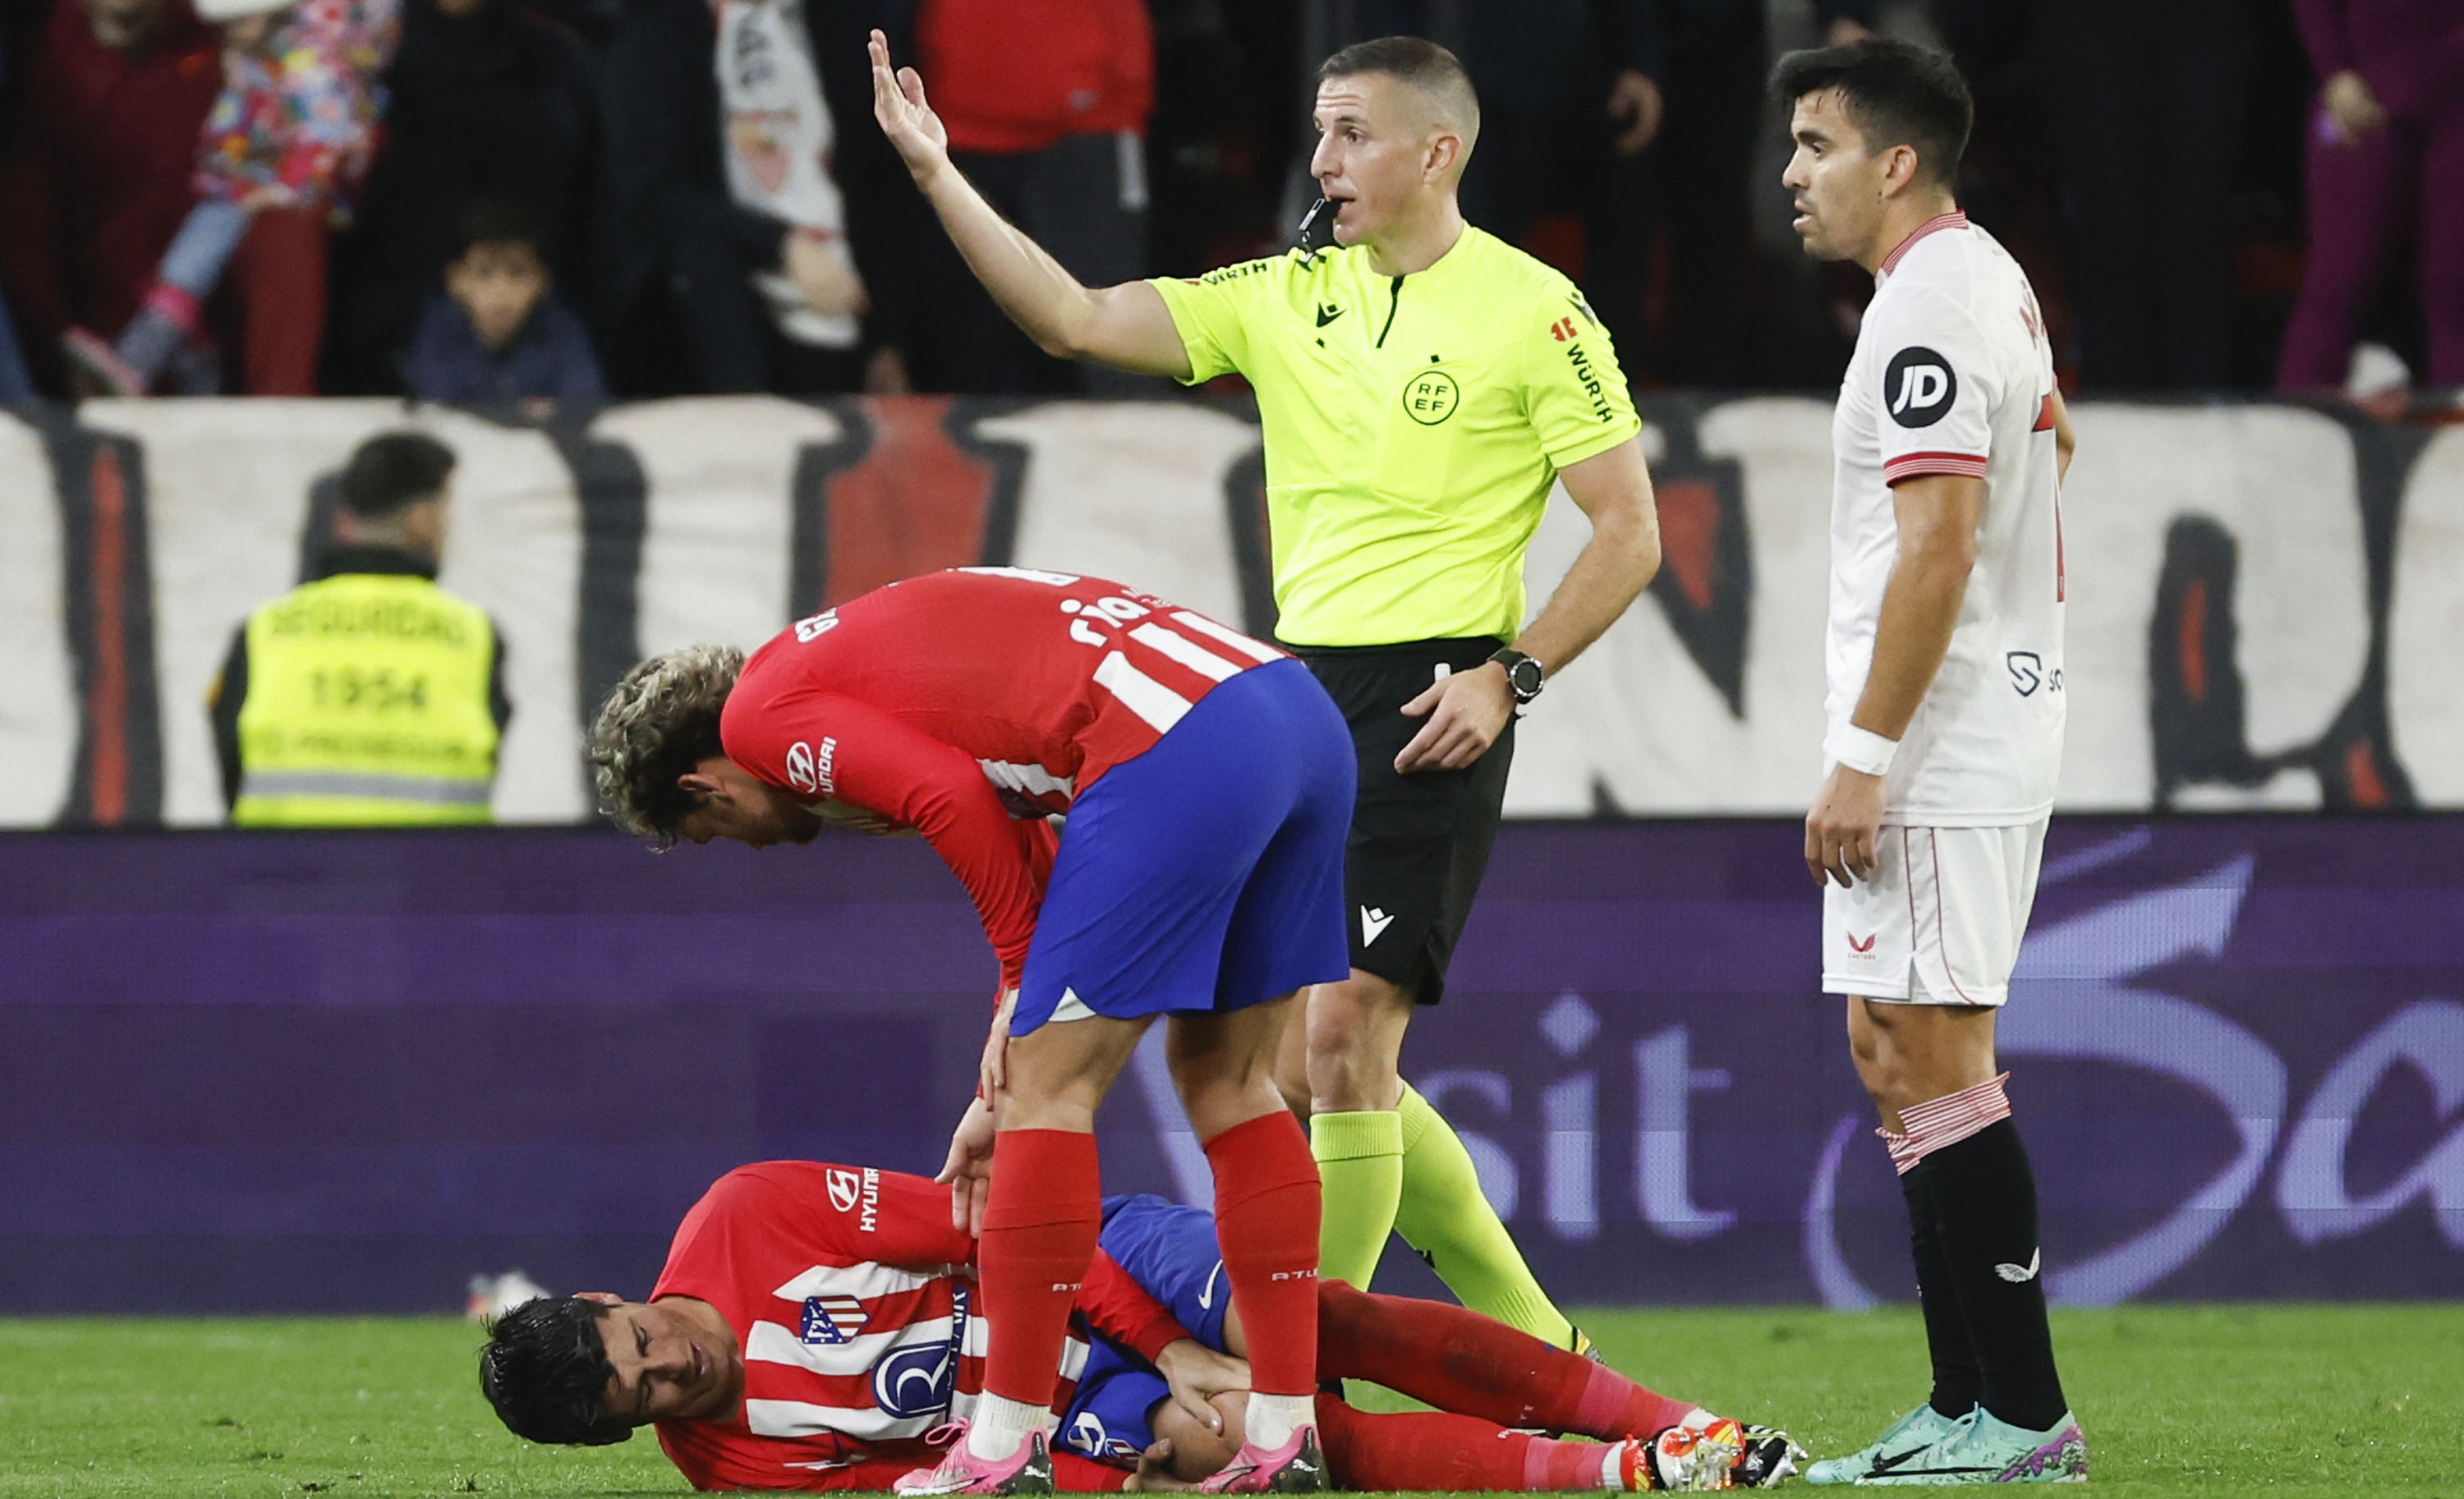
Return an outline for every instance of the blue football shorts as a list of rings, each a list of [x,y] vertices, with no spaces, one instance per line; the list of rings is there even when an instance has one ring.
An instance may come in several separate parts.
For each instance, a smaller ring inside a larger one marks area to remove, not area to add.
[[[1102,1249],[1203,1345],[1222,1352],[1230,1299],[1211,1215],[1149,1195],[1107,1197],[1103,1203]],[[1170,1394],[1166,1380],[1139,1356],[1098,1337],[1089,1337],[1089,1356],[1056,1434],[1056,1444],[1100,1461],[1132,1463],[1153,1441],[1152,1412]]]
[[[1025,963],[1012,1034],[1024,1035],[1050,1020],[1236,1010],[1349,974],[1350,957],[1344,915],[1345,853],[1353,800],[1354,752],[1342,716],[1305,665],[1289,658],[1252,668],[1216,685],[1148,751],[1109,770],[1070,807]]]

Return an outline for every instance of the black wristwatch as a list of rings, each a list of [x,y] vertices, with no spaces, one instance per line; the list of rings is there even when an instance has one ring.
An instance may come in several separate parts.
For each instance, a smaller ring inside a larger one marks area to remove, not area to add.
[[[1545,685],[1545,672],[1542,664],[1531,656],[1508,647],[1500,650],[1488,659],[1505,667],[1509,686],[1519,706],[1528,705],[1536,699]]]

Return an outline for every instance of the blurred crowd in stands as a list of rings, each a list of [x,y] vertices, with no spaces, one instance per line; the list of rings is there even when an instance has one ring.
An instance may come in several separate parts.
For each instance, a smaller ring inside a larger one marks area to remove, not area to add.
[[[1762,85],[1777,52],[1880,30],[1948,46],[1973,83],[1980,110],[1960,197],[2031,270],[2071,385],[2083,392],[2344,387],[2361,348],[2421,386],[2464,386],[2464,0],[9,0],[0,16],[0,284],[11,326],[0,348],[0,400],[102,393],[395,394],[463,403],[712,392],[1143,392],[1156,383],[1056,364],[1013,332],[975,286],[872,124],[864,38],[876,26],[922,70],[960,166],[1082,280],[1186,274],[1279,249],[1313,195],[1304,174],[1310,69],[1336,46],[1391,31],[1432,35],[1465,57],[1485,114],[1464,186],[1466,216],[1573,274],[1613,331],[1637,385],[1817,389],[1837,381],[1870,281],[1852,268],[1806,264],[1787,225],[1781,118]]]

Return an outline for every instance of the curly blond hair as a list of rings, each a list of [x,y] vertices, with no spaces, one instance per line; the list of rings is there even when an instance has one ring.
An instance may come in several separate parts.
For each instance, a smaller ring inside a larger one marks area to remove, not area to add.
[[[629,671],[603,702],[587,737],[587,753],[600,809],[628,832],[651,838],[661,849],[673,845],[676,827],[695,803],[676,783],[706,758],[724,754],[720,735],[721,712],[746,660],[744,651],[731,647],[693,646],[648,659]]]

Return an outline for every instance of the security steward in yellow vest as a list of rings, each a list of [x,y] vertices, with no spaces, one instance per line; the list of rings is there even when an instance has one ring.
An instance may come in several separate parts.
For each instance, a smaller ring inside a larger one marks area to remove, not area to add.
[[[313,580],[254,611],[238,631],[210,701],[227,799],[234,825],[255,827],[439,826],[488,823],[500,738],[512,712],[503,689],[503,645],[486,612],[436,586],[454,458],[451,449],[423,433],[396,432],[373,437],[356,450],[342,474],[332,544]]]

